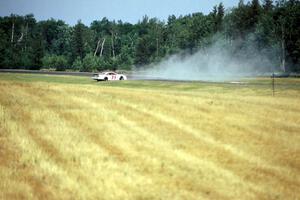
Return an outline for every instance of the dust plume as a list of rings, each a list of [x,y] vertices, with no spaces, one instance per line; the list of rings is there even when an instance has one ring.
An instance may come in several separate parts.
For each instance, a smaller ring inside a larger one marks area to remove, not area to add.
[[[214,38],[212,43],[205,48],[200,49],[192,54],[186,52],[182,52],[171,56],[156,64],[152,64],[143,68],[142,73],[146,76],[158,79],[179,80],[191,80],[214,81],[220,81],[237,80],[243,77],[250,76],[266,75],[267,74],[275,69],[279,62],[278,49],[276,45],[271,47],[259,48],[257,43],[255,42],[256,38],[252,35],[248,35],[247,42],[225,40],[223,37]]]

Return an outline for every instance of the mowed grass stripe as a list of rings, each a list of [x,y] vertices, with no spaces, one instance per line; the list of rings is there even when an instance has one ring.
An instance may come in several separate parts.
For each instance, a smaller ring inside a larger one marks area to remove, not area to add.
[[[265,123],[260,122],[269,111],[262,105],[255,107],[252,101],[267,100],[261,93],[259,97],[251,97],[255,92],[242,91],[247,96],[237,98],[231,102],[223,100],[230,95],[237,95],[237,89],[233,92],[228,89],[223,95],[219,89],[214,89],[215,94],[211,95],[209,90],[189,92],[179,91],[180,83],[172,88],[172,93],[165,92],[164,85],[159,86],[163,89],[144,89],[151,84],[147,83],[142,89],[134,89],[125,83],[122,89],[109,83],[101,85],[69,85],[45,83],[32,83],[28,84],[16,84],[15,87],[28,87],[24,92],[20,92],[14,97],[26,95],[27,101],[24,111],[32,117],[27,123],[31,129],[42,133],[41,139],[57,150],[57,154],[66,161],[55,161],[55,157],[38,151],[40,147],[35,145],[26,150],[22,140],[32,144],[25,137],[27,129],[20,134],[16,128],[10,127],[10,138],[17,136],[16,142],[20,148],[21,160],[28,159],[33,152],[33,160],[40,159],[32,170],[35,176],[46,175],[46,181],[39,179],[40,183],[48,182],[47,190],[54,191],[56,197],[71,197],[77,195],[82,198],[95,198],[101,196],[107,199],[154,199],[158,197],[165,199],[204,199],[208,198],[219,199],[297,199],[299,187],[298,162],[297,156],[299,151],[297,131],[297,112],[289,112],[286,117],[287,123],[280,123],[286,114],[279,109],[274,113],[283,115],[273,120],[267,119]],[[285,104],[287,109],[292,109],[296,106],[295,93],[292,89],[293,98]],[[244,154],[232,153],[224,148],[224,144],[239,150]],[[276,100],[276,104],[283,106],[289,94],[280,93],[286,97]],[[238,107],[246,104],[249,95],[251,112]],[[205,107],[214,97],[219,98],[218,103]],[[21,118],[14,117],[15,125],[23,122]],[[249,162],[248,155],[260,162]],[[62,169],[68,171],[67,176],[57,176],[63,174]],[[12,107],[14,101],[1,107]],[[287,138],[280,138],[289,133],[291,141]],[[231,108],[232,112],[227,108],[231,104],[237,104]],[[62,189],[72,189],[72,193],[65,190],[65,195]],[[273,129],[277,130],[274,136],[270,133]],[[202,95],[211,97],[210,98],[194,97]],[[77,188],[82,184],[86,186],[81,189]],[[263,145],[267,145],[270,150],[266,150]],[[79,182],[73,186],[69,182]],[[83,177],[86,181],[79,178],[83,172]],[[49,126],[57,127],[52,131]],[[23,185],[20,190],[26,191]],[[208,137],[203,140],[202,135]],[[153,95],[147,98],[148,93]],[[54,167],[52,172],[49,166]],[[57,125],[54,121],[60,121]],[[222,129],[228,136],[222,133]]]
[[[93,134],[95,135],[91,138],[94,139],[96,139],[95,133],[99,135],[100,137],[102,134],[106,134],[103,131],[96,128],[98,130],[94,130],[96,126],[90,126],[87,124],[82,123],[84,124],[82,125],[88,126],[82,130],[86,131],[84,133],[87,135]],[[98,141],[100,141],[100,147],[104,147],[107,151],[107,147],[109,147],[108,152],[112,154],[110,155],[114,157],[116,156],[115,154],[116,150],[112,148],[116,148],[116,146],[109,145],[105,140],[106,139],[102,138],[102,142],[100,138],[99,137]],[[66,112],[62,111],[65,109],[59,109],[55,111],[58,112],[60,116],[67,117],[66,120],[69,121],[69,120],[72,121],[76,116],[74,115],[74,117],[70,117],[74,114]],[[88,107],[87,106],[85,110],[87,113],[87,115],[94,116],[89,121],[89,123],[93,124],[93,119],[97,113],[91,112],[89,111],[92,110]],[[82,105],[82,103],[77,101],[75,101],[73,100],[77,98],[74,98],[66,100],[72,104],[76,103],[78,105]],[[46,102],[58,102],[55,100],[57,100],[55,96],[55,98],[51,98],[54,97],[50,95]],[[74,126],[80,129],[82,129],[80,123],[80,122],[77,124],[73,124]],[[96,118],[98,118],[98,121],[102,121],[101,116],[97,116]],[[56,95],[59,99],[63,97],[64,96]],[[84,105],[87,105],[88,102],[84,102]],[[119,125],[115,125],[116,130],[118,126]],[[113,143],[113,141],[111,139],[109,142]],[[107,112],[104,110],[106,114],[110,112],[109,111]],[[109,129],[113,132],[114,129]],[[76,122],[78,122],[78,118],[77,117]],[[63,91],[62,93],[58,92],[63,95]],[[131,175],[134,173],[130,172]],[[64,105],[67,107],[68,107],[68,105]],[[125,131],[121,129],[120,131]],[[123,186],[126,186],[124,183]],[[91,103],[92,102],[88,103],[91,104]],[[104,122],[103,122],[104,124],[106,123]],[[112,135],[111,135],[112,137],[114,136]],[[102,145],[105,144],[104,146]],[[79,127],[78,125],[79,123]]]
[[[121,99],[126,99],[126,97],[129,97],[131,102],[133,101],[136,104],[131,108],[135,108],[141,111],[146,107],[150,110],[155,110],[160,111],[156,113],[164,112],[169,115],[166,117],[160,117],[166,119],[170,118],[170,116],[184,122],[184,124],[189,125],[195,119],[196,124],[192,124],[199,130],[206,128],[197,126],[197,124],[202,122],[202,118],[205,123],[210,123],[208,124],[212,126],[206,126],[206,127],[211,128],[212,127],[217,128],[221,125],[218,124],[224,125],[221,120],[225,119],[221,117],[212,118],[207,112],[203,113],[201,108],[197,110],[195,105],[188,104],[190,105],[186,106],[184,102],[179,103],[175,102],[170,99],[164,99],[163,101],[159,102],[161,98],[157,97],[153,93],[152,97],[142,98],[138,95],[127,94],[129,95],[127,96],[123,94],[118,91],[114,97],[123,95]],[[186,113],[181,112],[186,109],[191,108],[191,110],[195,110],[192,108],[196,108],[196,113],[191,111]],[[222,114],[227,113],[224,106],[222,110],[217,110]],[[144,105],[140,102],[146,102],[151,105]],[[244,120],[241,115],[236,117],[240,119],[240,120]],[[211,140],[215,140],[218,138],[211,138]],[[233,115],[232,113],[228,113],[229,116]],[[175,121],[173,124],[180,124]],[[100,98],[106,97],[102,95]],[[166,109],[162,109],[162,107],[166,107]],[[229,128],[234,129],[234,126]],[[223,136],[221,135],[217,135],[218,137]],[[132,99],[136,97],[139,99]],[[141,106],[137,108],[140,103]],[[212,111],[207,110],[208,113]],[[190,129],[187,128],[182,131]],[[213,132],[209,134],[213,134]],[[250,117],[245,116],[248,118]],[[254,117],[251,118],[255,119]]]
[[[2,88],[1,87],[2,91],[0,100],[3,107],[4,106],[6,110],[6,120],[8,121],[5,127],[7,134],[8,139],[13,142],[14,146],[17,156],[14,156],[10,163],[6,167],[16,170],[12,173],[10,177],[10,181],[23,184],[16,185],[21,188],[15,188],[15,191],[10,191],[11,188],[8,188],[3,195],[7,195],[13,198],[17,198],[21,197],[28,198],[32,198],[36,197],[41,198],[55,198],[53,185],[45,185],[41,175],[37,173],[41,169],[38,169],[36,165],[37,157],[42,154],[39,148],[33,143],[28,140],[27,130],[22,126],[22,122],[23,116],[17,112],[23,108],[19,107],[25,102],[23,98],[21,103],[19,98],[10,97],[5,91],[6,88]],[[28,158],[22,155],[24,153],[34,153],[33,157]],[[15,90],[14,97],[23,97],[20,95],[16,95],[17,90]],[[29,190],[23,194],[22,189]],[[6,105],[11,103],[10,108]],[[2,95],[5,95],[5,98],[2,98]],[[12,99],[7,99],[8,96]],[[3,100],[7,100],[4,103]],[[14,102],[9,102],[11,100]],[[30,188],[26,187],[30,186]],[[18,192],[20,189],[20,193]]]
[[[290,185],[294,186],[295,184],[295,182],[290,182],[288,177],[288,179],[283,175],[285,174],[283,174],[274,173],[269,175],[272,177],[274,177],[274,174],[277,178],[278,177],[276,181],[276,179],[272,180],[276,182],[279,183],[277,182],[283,183],[283,181],[287,183],[285,184],[293,183]],[[250,160],[251,158],[249,159],[250,156],[241,156],[240,154],[240,157],[244,159],[246,161]],[[272,165],[271,169],[273,170],[275,169],[276,171],[275,172],[283,169],[279,168],[274,168]],[[261,170],[261,171],[265,170],[263,168],[269,168],[270,166],[270,165],[268,166],[260,166],[263,167]],[[293,191],[294,189],[295,188],[286,187],[288,188],[284,188],[289,190],[289,189]],[[265,165],[264,161],[260,160],[259,163]],[[257,170],[255,167],[252,171],[252,176],[253,174],[253,170],[254,170],[258,171]],[[257,166],[256,162],[252,164],[255,166]],[[296,188],[299,188],[297,187],[298,183],[297,182]],[[166,118],[168,118],[168,116],[163,117]],[[220,145],[221,146],[222,146],[221,142]],[[270,187],[272,187],[271,184]],[[226,148],[228,147],[227,145]],[[174,122],[173,124],[175,124]],[[185,129],[187,129],[186,127]],[[243,167],[242,165],[241,167]]]
[[[270,140],[276,141],[281,143],[286,141],[286,147],[297,146],[297,141],[299,140],[299,136],[296,131],[300,129],[300,127],[291,126],[286,116],[283,120],[282,115],[276,114],[272,114],[275,116],[277,115],[278,121],[274,121],[271,117],[264,119],[269,112],[270,111],[264,109],[251,107],[246,111],[240,113],[238,108],[244,106],[238,103],[239,97],[235,97],[238,105],[232,109],[226,105],[224,105],[216,111],[214,111],[214,105],[203,105],[204,103],[212,101],[209,99],[204,100],[198,98],[199,103],[194,102],[194,104],[181,101],[180,96],[174,97],[175,102],[170,99],[164,99],[159,103],[157,99],[161,100],[161,95],[157,96],[153,94],[147,98],[140,97],[135,103],[146,101],[151,105],[153,110],[157,106],[161,111],[161,105],[165,104],[168,108],[167,111],[169,115],[171,111],[173,117],[178,117],[180,121],[184,121],[185,124],[191,124],[192,121],[196,121],[196,124],[192,124],[198,129],[202,129],[209,132],[212,126],[221,132],[216,137],[221,140],[223,139],[229,139],[230,130],[227,134],[222,134],[225,126],[227,126],[237,134],[238,130],[234,129],[240,129],[240,127],[244,126],[244,128],[251,127],[246,131],[239,131],[239,132],[249,136],[249,131],[253,140],[255,136],[258,140],[257,143],[264,143],[261,140],[265,135],[269,137],[267,139],[271,144]],[[263,122],[263,125],[266,130],[260,130],[259,122]],[[184,116],[181,116],[182,110],[187,110],[190,108],[191,111],[184,113]],[[290,135],[287,137],[282,138],[282,134],[286,133],[287,130]],[[272,134],[263,134],[263,132],[267,132],[272,130]],[[293,119],[297,119],[299,112],[298,115],[293,115]],[[203,112],[203,106],[208,106],[207,107]],[[278,131],[276,130],[283,130],[284,132]],[[239,122],[235,121],[239,118]],[[197,112],[191,112],[194,110]],[[251,125],[255,123],[255,126]],[[215,134],[216,132],[209,134]],[[238,137],[233,137],[234,139]]]
[[[126,162],[129,162],[129,165],[134,168],[144,176],[146,175],[153,180],[156,179],[152,177],[162,177],[158,179],[167,179],[162,182],[159,180],[154,180],[161,185],[163,182],[164,187],[169,187],[173,185],[173,190],[176,190],[176,188],[190,192],[195,192],[194,197],[201,197],[198,195],[205,195],[209,191],[211,198],[224,198],[224,194],[220,195],[215,191],[207,185],[196,183],[188,177],[180,174],[179,169],[183,169],[188,155],[178,156],[168,141],[162,140],[157,137],[153,137],[152,133],[125,117],[119,113],[115,112],[117,109],[112,109],[110,108],[102,110],[116,119],[119,123],[129,129],[128,137],[119,137],[122,133],[118,131],[111,131],[111,137],[118,135],[118,141],[113,143],[119,144],[126,156]],[[132,147],[136,146],[136,137],[143,137],[143,146],[136,147],[133,150]],[[94,103],[90,100],[84,100],[85,103],[89,102],[89,105],[96,109],[100,107],[99,103]],[[152,159],[164,161],[160,163],[153,163]],[[135,138],[128,139],[129,135],[135,135]],[[155,150],[153,147],[159,148],[159,151]],[[176,173],[179,177],[172,176]],[[165,166],[172,166],[172,168],[168,168]],[[134,166],[139,166],[139,169],[138,169]],[[182,160],[181,164],[178,159]],[[161,172],[166,171],[166,174]],[[191,172],[186,166],[188,171]],[[148,145],[144,144],[148,142]],[[171,157],[167,155],[173,155]]]
[[[260,97],[246,96],[240,94],[232,95],[233,97],[220,94],[208,95],[199,95],[196,93],[191,94],[186,92],[182,93],[167,92],[167,95],[165,91],[157,92],[154,91],[152,92],[147,91],[146,96],[144,92],[137,98],[150,100],[152,98],[163,100],[162,102],[174,103],[174,100],[177,106],[175,106],[174,109],[180,104],[180,107],[187,106],[186,109],[200,109],[204,111],[217,112],[221,112],[222,115],[225,108],[232,108],[230,114],[238,113],[252,116],[256,118],[267,120],[273,122],[279,122],[271,117],[267,118],[263,116],[267,113],[273,114],[273,117],[279,115],[285,110],[285,117],[289,116],[288,120],[281,125],[293,126],[296,128],[300,128],[298,116],[299,116],[300,109],[298,107],[298,102],[297,98],[288,100],[289,104],[285,103],[287,100],[281,96],[279,99],[268,96],[264,98]],[[248,109],[240,109],[242,105]],[[255,112],[248,112],[252,110],[255,110]]]
[[[0,123],[1,130],[0,137],[1,146],[0,149],[0,175],[1,179],[0,184],[0,199],[33,199],[35,196],[32,194],[36,194],[36,198],[54,198],[52,191],[45,187],[40,179],[34,176],[34,171],[26,166],[26,164],[22,164],[18,163],[20,159],[20,154],[21,150],[17,148],[13,140],[9,137],[12,130],[7,127],[11,126],[11,122]],[[5,113],[1,113],[0,121],[10,119],[9,113],[6,110]],[[22,174],[22,176],[18,176],[18,174]],[[1,104],[0,106],[2,108],[3,108]]]
[[[30,88],[31,91],[29,93],[33,94],[33,96],[38,97],[44,96],[40,100],[46,106],[50,106],[50,111],[54,110],[56,114],[58,114],[59,120],[66,122],[65,126],[74,128],[76,129],[76,133],[81,135],[81,137],[86,138],[88,143],[95,143],[99,147],[105,149],[103,150],[108,150],[108,154],[104,154],[103,158],[99,157],[99,161],[95,161],[95,165],[108,157],[112,156],[116,157],[123,153],[119,150],[119,151],[110,144],[100,139],[96,138],[95,133],[102,133],[101,131],[97,130],[94,132],[92,128],[85,129],[81,128],[87,125],[85,124],[80,124],[80,120],[83,120],[82,116],[76,119],[71,117],[70,113],[66,113],[60,112],[66,107],[68,107],[74,104],[79,105],[81,104],[72,100],[72,98],[65,98],[64,91],[60,91],[56,90],[52,91],[55,96],[51,96],[51,92],[48,91],[50,95],[43,95],[42,88],[38,88],[34,89]],[[80,180],[84,185],[91,189],[92,188],[96,189],[100,186],[96,184],[98,182],[96,179],[95,183],[91,181],[86,181],[97,174],[91,174],[88,172],[91,171],[93,173],[95,169],[91,169],[86,171],[82,170],[78,171],[78,168],[73,169],[72,162],[69,165],[67,161],[64,168],[67,169],[75,174],[83,176],[80,178],[81,177],[73,177],[74,181]],[[126,198],[127,192],[131,190],[129,190],[129,185],[123,185],[116,183],[120,181],[115,181],[117,182],[113,183],[118,185],[118,195],[123,195],[119,198]],[[95,113],[91,113],[88,108],[82,107],[87,112],[87,116],[95,115]],[[81,160],[81,158],[77,158],[76,155],[69,155],[67,156],[76,160]],[[59,106],[55,106],[55,102],[61,102],[61,99],[65,99],[63,101],[64,103]],[[93,153],[98,153],[103,154],[99,149]],[[84,165],[79,166],[83,168],[88,165],[82,164]],[[67,123],[75,119],[74,123]],[[126,173],[132,174],[134,172],[130,171]],[[111,186],[110,190],[117,186]],[[91,123],[93,121],[89,120],[87,122]],[[118,178],[122,181],[122,176]],[[72,154],[72,151],[69,151],[69,154]],[[105,184],[105,182],[102,178],[103,184]],[[63,151],[65,149],[59,148]],[[55,110],[51,107],[54,106]],[[114,166],[118,168],[120,166]],[[81,153],[80,150],[79,148],[79,153]],[[57,94],[63,95],[61,96]],[[35,92],[40,91],[42,92]],[[96,171],[100,172],[99,170]],[[121,171],[121,169],[118,170]]]
[[[71,170],[73,168],[72,164],[72,162],[70,166],[67,161],[63,166],[64,168],[68,169],[68,172],[73,172],[72,174],[78,175],[76,177],[72,177],[74,180],[74,182],[79,182],[77,181],[83,182],[82,177],[77,177],[82,174],[82,175],[86,174],[85,172],[81,172],[81,173],[77,171],[76,172],[76,168],[75,169]],[[92,188],[97,189],[99,185],[96,182],[94,186],[92,185],[93,181],[92,183],[91,179],[87,185],[87,183],[85,180],[84,183],[79,183],[81,186],[81,184],[88,187],[90,191],[91,189]],[[64,156],[64,157],[69,159],[67,160],[73,161],[72,158],[75,158],[71,155],[67,156]],[[37,91],[35,90],[31,91],[29,91],[29,94],[33,94],[35,92],[38,96],[36,97],[39,97],[41,95],[34,91]],[[62,140],[57,139],[59,140],[54,141],[53,144],[58,143]],[[49,136],[50,135],[46,134],[41,133],[41,135]],[[39,106],[38,108],[42,109],[44,108]],[[64,150],[66,150],[67,149],[61,148],[59,149]],[[39,99],[42,101],[45,99]],[[34,96],[31,97],[34,99]],[[56,121],[59,121],[57,120],[53,119]],[[51,112],[50,110],[49,115]],[[54,136],[52,135],[51,135],[52,137]],[[52,141],[47,141],[50,142]],[[61,163],[56,163],[59,164]],[[65,139],[67,139],[66,137]],[[94,153],[96,153],[95,151]],[[52,153],[51,155],[53,155]],[[57,160],[56,158],[55,160]],[[90,179],[90,177],[88,178]]]
[[[90,102],[94,100],[89,100],[89,102]],[[117,110],[119,109],[114,109]],[[120,93],[120,95],[121,95],[121,94]]]
[[[174,140],[170,135],[177,134],[173,132],[164,132],[164,130],[160,131],[155,130],[151,130],[151,132],[147,131],[146,136],[148,138],[152,135],[157,131],[156,135],[160,138],[165,138],[163,139],[167,141],[171,141],[172,145],[168,149],[168,151],[165,150],[167,146],[166,143],[163,148],[159,150],[163,152],[157,152],[151,148],[148,150],[139,149],[139,153],[141,151],[145,152],[144,154],[152,154],[156,157],[161,153],[162,158],[164,166],[168,159],[174,159],[174,153],[176,156],[174,162],[178,162],[178,158],[182,159],[184,163],[193,163],[194,165],[199,167],[198,172],[200,175],[199,179],[203,178],[203,174],[213,174],[218,173],[217,177],[218,176],[227,177],[230,182],[235,182],[234,179],[240,179],[231,172],[227,170],[223,169],[219,167],[212,167],[216,164],[209,161],[204,160],[199,156],[193,156],[190,151],[186,151],[181,148],[178,148],[178,144],[174,143],[174,141],[179,141],[178,138]],[[127,108],[126,116],[127,120],[123,119],[122,121],[127,121],[129,116],[131,122],[127,124],[136,127],[136,124],[132,123],[138,120],[141,125],[141,119],[144,118],[146,114],[138,113],[138,111],[128,107]],[[197,170],[186,167],[188,166],[182,167],[186,164],[182,164],[184,165],[178,167],[182,169],[186,168],[189,173],[195,172],[196,174],[192,175],[194,179],[197,174]],[[222,185],[218,185],[216,179],[214,183],[214,188],[206,189],[206,191],[215,191],[221,188]],[[189,142],[185,139],[188,135],[184,133],[180,132],[180,139],[185,142]],[[115,110],[124,110],[124,107],[115,105]],[[159,124],[159,120],[155,119],[150,116],[151,120],[155,122],[156,120]],[[151,129],[151,124],[145,126],[146,129]],[[170,131],[173,127],[168,126],[167,129]],[[130,115],[128,110],[134,110]],[[179,179],[184,180],[186,177],[183,176]],[[171,163],[169,164],[173,166],[177,164]],[[131,118],[132,116],[131,114],[135,115],[136,117]],[[166,125],[164,124],[160,124],[161,127]],[[232,184],[227,182],[226,185],[228,188],[228,184]],[[249,194],[243,193],[244,196]],[[196,159],[200,162],[195,162]],[[188,139],[192,142],[194,140]],[[170,157],[166,155],[172,155]],[[244,181],[242,183],[244,186]],[[249,190],[247,186],[245,187]],[[141,132],[139,129],[139,133]],[[255,187],[254,185],[251,186]],[[208,186],[205,187],[208,188]]]
[[[40,113],[35,113],[34,110],[37,109],[41,110],[48,115],[48,119],[54,120],[55,124],[47,123],[47,122],[43,125],[48,126],[44,131],[42,126],[38,126],[37,124],[43,123],[43,119],[38,122],[35,120],[39,120],[39,116],[35,117],[36,119],[31,121],[27,121],[21,128],[26,133],[25,137],[29,135],[30,137],[38,147],[33,146],[32,150],[29,151],[37,154],[34,163],[34,167],[51,167],[49,170],[52,168],[60,169],[61,172],[65,173],[63,177],[67,180],[71,182],[65,186],[66,188],[64,196],[68,196],[69,194],[73,198],[81,194],[86,194],[87,191],[97,190],[97,186],[91,187],[91,181],[86,178],[83,172],[78,171],[78,167],[74,156],[63,153],[66,149],[65,146],[61,147],[57,146],[63,141],[65,143],[64,145],[68,144],[67,140],[71,143],[77,141],[72,141],[72,135],[70,134],[72,131],[72,127],[66,127],[65,128],[66,124],[60,122],[60,118],[56,119],[56,114],[51,111],[47,110],[43,107],[41,103],[43,99],[37,98],[33,95],[38,92],[27,87],[22,87],[20,92],[23,95],[17,95],[22,98],[22,100],[26,102],[26,96],[30,96],[29,103],[28,105],[35,105],[35,107],[22,107],[16,108],[21,111],[24,109],[33,116]],[[74,188],[75,184],[78,189],[76,192],[80,189],[80,194],[72,194],[71,188],[68,192],[68,187]],[[35,124],[34,128],[39,132],[37,133],[31,133],[30,126]],[[67,132],[68,134],[59,133],[64,130],[68,130]],[[26,119],[26,116],[19,115],[22,119]],[[61,134],[64,140],[58,138]],[[85,145],[91,148],[90,143]],[[83,184],[79,184],[78,181],[85,183]],[[19,125],[23,124],[19,120]],[[41,149],[43,153],[38,153]],[[17,93],[17,89],[13,90]],[[46,156],[42,156],[45,152]],[[19,114],[13,111],[12,113]],[[49,127],[53,129],[51,131]]]
[[[121,95],[121,94],[120,93],[120,95]]]
[[[259,106],[264,109],[270,108],[269,109],[274,112],[285,112],[290,113],[299,114],[300,110],[298,106],[298,101],[300,97],[300,92],[290,91],[286,91],[280,96],[272,97],[272,94],[267,94],[262,96],[256,95],[249,95],[248,90],[239,89],[230,92],[230,96],[222,87],[219,87],[217,91],[203,91],[200,89],[192,92],[190,91],[161,91],[159,94],[160,97],[165,97],[169,99],[170,95],[175,96],[180,96],[180,98],[184,98],[190,101],[192,101],[200,98],[205,100],[206,99],[211,101],[209,102],[218,102],[213,106],[221,106],[225,104],[229,105],[234,106],[234,102],[238,102],[245,105],[250,106],[256,107],[256,110]],[[145,94],[149,94],[150,97],[153,90],[144,90]],[[246,111],[241,109],[238,111]]]
[[[122,93],[119,94],[122,95]]]
[[[93,101],[91,100],[86,100],[78,99],[76,100],[83,101],[82,103],[73,101],[77,98],[75,98],[67,100],[71,103],[77,103],[77,105],[88,105],[94,109],[97,109],[101,111],[101,113],[105,113],[111,115],[118,120],[118,115],[111,112],[113,111],[109,109],[102,109],[103,105],[101,105],[97,104],[97,106],[93,106]],[[103,132],[105,131],[97,129],[97,127],[92,127],[88,125],[85,126],[88,126],[84,129],[86,132],[86,134],[90,134],[91,132],[95,132],[93,138],[93,139],[97,139],[97,141],[101,140],[100,138],[98,139],[96,138],[95,133],[97,134],[98,132],[98,137],[105,133]],[[75,114],[65,112],[65,113],[61,115],[66,116],[71,122],[74,117],[76,118]],[[110,129],[112,133],[119,134],[118,136],[120,136],[121,132],[116,132],[115,133],[114,128],[121,131],[125,131],[121,129],[122,130],[118,129],[118,125],[115,125],[115,127]],[[115,145],[114,147],[110,145],[110,147],[109,152],[110,152],[112,156],[116,156],[115,154],[116,150],[111,149],[113,148],[117,148]],[[127,145],[126,149],[123,149],[124,152],[128,151],[127,148],[134,145],[133,142],[136,140],[132,140],[131,142],[132,143]],[[102,140],[99,144],[102,148],[105,140],[106,139],[102,138]],[[87,108],[86,111],[91,115],[95,115],[98,113],[91,113],[89,112],[90,108]],[[55,102],[56,99],[51,98],[51,101]],[[101,121],[101,117],[97,116],[98,120]],[[121,161],[127,160],[127,159],[123,157]],[[135,158],[140,157],[140,152],[139,155],[136,155]],[[56,112],[63,113],[63,111],[56,110],[58,111]],[[112,138],[115,137],[113,134],[110,135]],[[110,140],[111,144],[114,141]],[[104,147],[107,147],[107,144],[105,144]],[[141,164],[145,161],[143,161],[138,164]],[[122,124],[122,120],[120,120],[121,125]],[[122,142],[124,142],[123,138],[122,140],[121,138]],[[191,183],[188,185],[192,185]],[[74,115],[73,117],[70,116]],[[76,126],[75,123],[74,126]],[[77,127],[80,128],[80,127],[81,126]],[[164,146],[161,147],[164,148]],[[110,104],[105,104],[108,105]],[[92,130],[95,129],[97,130]],[[150,133],[145,133],[148,134]]]
[[[55,102],[55,99],[52,100]],[[91,105],[91,101],[89,101],[90,103]],[[86,103],[87,103],[87,102],[86,101]],[[88,109],[87,108],[87,110],[88,110]],[[190,183],[190,185],[191,185],[191,184]]]
[[[240,96],[237,96],[235,106],[225,105],[220,106],[217,102],[210,104],[209,102],[213,99],[205,99],[197,98],[198,102],[187,102],[181,101],[181,97],[176,96],[176,100],[181,107],[175,105],[172,100],[163,99],[169,108],[168,112],[173,112],[172,116],[179,116],[175,113],[180,113],[180,110],[195,110],[198,112],[190,112],[184,113],[185,115],[181,120],[188,124],[195,119],[197,123],[192,125],[197,129],[201,129],[206,132],[216,135],[215,137],[224,142],[235,142],[230,140],[238,139],[238,142],[243,138],[247,139],[251,135],[251,141],[255,144],[268,144],[268,143],[283,149],[288,148],[292,146],[297,147],[300,136],[297,132],[300,128],[300,125],[295,122],[291,124],[291,121],[297,121],[299,113],[295,113],[289,118],[286,116],[282,117],[282,114],[273,112],[265,108],[250,106],[252,107],[247,106],[247,110],[240,109],[244,105],[239,103]],[[287,165],[283,157],[276,157],[281,155],[276,153],[275,157],[273,155],[272,159],[278,158],[272,164],[282,162],[283,165]],[[151,98],[156,99],[160,99],[162,98],[154,96],[156,97],[148,97],[148,103]],[[214,133],[211,132],[211,127],[214,127]],[[263,148],[262,150],[271,151],[267,148]],[[158,103],[150,103],[155,106]],[[230,129],[230,131],[224,130],[224,128]],[[255,145],[254,149],[259,146]],[[268,134],[268,132],[272,132],[272,134]],[[202,110],[204,106],[206,109]],[[215,107],[218,107],[216,111]],[[228,137],[229,135],[234,137]]]

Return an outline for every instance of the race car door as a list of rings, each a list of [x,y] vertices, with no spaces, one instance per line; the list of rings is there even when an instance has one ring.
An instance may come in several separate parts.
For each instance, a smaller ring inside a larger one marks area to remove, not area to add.
[[[108,75],[108,79],[111,80],[117,80],[117,74],[112,72],[111,71]]]

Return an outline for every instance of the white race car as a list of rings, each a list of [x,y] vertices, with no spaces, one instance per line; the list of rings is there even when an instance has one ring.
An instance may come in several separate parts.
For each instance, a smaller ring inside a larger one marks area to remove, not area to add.
[[[103,72],[101,73],[97,73],[93,74],[92,80],[93,79],[98,81],[102,81],[117,80],[127,80],[127,77],[123,74],[118,74],[114,72]]]

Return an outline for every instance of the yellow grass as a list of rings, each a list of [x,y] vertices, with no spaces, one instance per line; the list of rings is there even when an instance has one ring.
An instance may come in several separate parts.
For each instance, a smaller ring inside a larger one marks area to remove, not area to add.
[[[96,84],[64,84],[48,82],[26,82],[1,79],[0,85],[0,199],[188,199],[300,199],[300,90],[296,88],[281,90],[278,96],[273,97],[263,89],[243,87],[239,87],[231,90],[220,85],[207,85],[189,90],[181,88],[196,86],[191,83],[175,83],[174,87],[132,87],[130,81],[121,86],[104,83]],[[290,84],[300,84],[300,80],[292,80]],[[146,84],[158,85],[162,83],[154,82]]]

